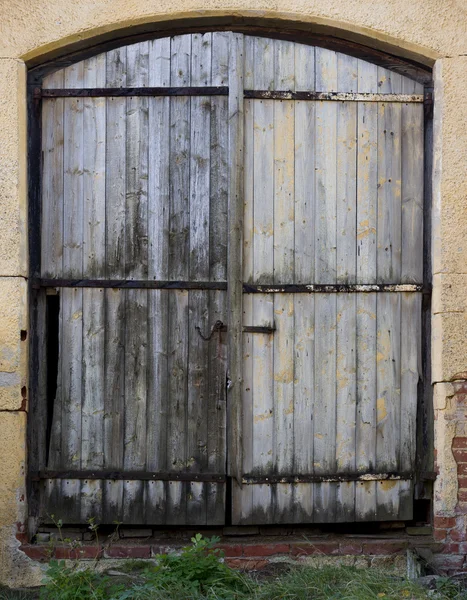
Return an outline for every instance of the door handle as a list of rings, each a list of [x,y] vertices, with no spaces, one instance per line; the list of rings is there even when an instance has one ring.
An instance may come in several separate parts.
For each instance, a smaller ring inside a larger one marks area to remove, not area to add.
[[[205,336],[201,331],[201,329],[198,325],[194,327],[200,336],[204,341],[210,341],[215,333],[219,331],[227,332],[227,327],[222,321],[218,320],[214,324],[210,331],[209,335]],[[275,323],[271,326],[243,326],[242,331],[245,333],[257,333],[272,334],[276,330]]]

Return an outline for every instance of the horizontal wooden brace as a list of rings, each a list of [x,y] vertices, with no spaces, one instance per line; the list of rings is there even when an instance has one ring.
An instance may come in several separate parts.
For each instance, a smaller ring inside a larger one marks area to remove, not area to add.
[[[144,87],[122,88],[84,88],[62,89],[51,89],[35,88],[34,95],[34,99],[47,98],[62,98],[101,97],[129,97],[140,96],[159,97],[167,96],[171,97],[176,96],[228,96],[228,87],[224,86],[206,86],[204,87]]]
[[[135,289],[164,289],[187,290],[227,290],[227,282],[186,281],[137,280],[113,280],[91,279],[41,279],[32,281],[32,289],[47,288],[59,288],[63,287],[80,288],[112,288]]]
[[[45,470],[31,473],[31,481],[38,481],[52,479],[91,480],[126,480],[149,481],[175,481],[198,482],[215,482],[222,483],[226,481],[226,474],[206,473],[176,472],[154,472],[136,471],[102,470]]]
[[[409,103],[424,103],[424,96],[416,94],[392,94],[370,93],[325,92],[317,92],[297,91],[299,92],[285,91],[255,90],[244,90],[244,97],[252,99],[290,100],[313,101],[340,101],[363,102],[386,102]]]
[[[244,284],[243,291],[250,294],[257,293],[265,294],[266,293],[362,293],[385,292],[393,292],[397,293],[404,292],[424,292],[423,284],[296,284],[276,285],[260,284],[262,285]]]

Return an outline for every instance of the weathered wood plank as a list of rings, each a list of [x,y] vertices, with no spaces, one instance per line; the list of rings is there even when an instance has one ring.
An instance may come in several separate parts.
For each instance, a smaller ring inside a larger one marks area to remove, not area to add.
[[[109,98],[106,102],[106,213],[105,217],[106,237],[106,255],[107,277],[125,277],[125,222],[126,186],[126,98]],[[126,52],[124,48],[112,51],[107,54],[107,86],[126,84]]]
[[[394,103],[379,103],[378,108],[378,180],[377,243],[377,281],[389,283],[400,281],[401,273],[401,254],[402,250],[401,227],[402,210],[401,201],[401,122],[402,106]],[[401,76],[378,67],[378,85],[383,92],[399,92],[401,88]]]
[[[143,279],[147,277],[148,269],[148,161],[149,125],[148,121],[149,103],[148,98],[139,98],[131,97],[127,99],[126,128],[126,187],[125,260],[126,274],[128,278]],[[147,42],[127,46],[127,84],[132,85],[147,85],[149,80],[149,47]]]
[[[231,35],[228,118],[229,126],[229,161],[228,256],[227,275],[229,290],[228,312],[229,316],[228,347],[228,398],[229,408],[228,421],[229,425],[228,438],[230,454],[228,473],[239,482],[241,476],[243,451],[242,446],[242,360],[243,356],[242,341],[242,327],[243,313],[242,302],[243,290],[242,286],[243,274],[242,260],[243,244],[243,228],[244,132],[243,81],[244,53],[244,35],[235,33]]]
[[[400,353],[401,376],[400,403],[400,444],[399,469],[409,471],[415,470],[416,448],[416,432],[418,385],[422,376],[421,337],[422,318],[421,307],[422,299],[421,294],[401,294],[401,317],[400,334],[401,338]]]
[[[401,282],[423,282],[423,210],[424,186],[424,166],[423,151],[424,145],[423,110],[422,106],[408,105],[402,105],[401,130],[402,198],[402,213],[401,218],[402,222],[401,275]]]
[[[63,275],[70,277],[81,277],[83,272],[84,178],[83,179],[84,167],[83,158],[84,154],[83,137],[83,111],[84,101],[80,99],[64,99],[64,189],[63,196],[64,200],[63,217]],[[78,63],[64,70],[65,84],[71,87],[81,87],[84,79],[84,63]]]
[[[396,471],[399,466],[400,420],[400,403],[401,369],[400,356],[401,296],[397,294],[390,294],[382,293],[377,295],[377,395],[376,420],[377,444],[376,469],[380,471]]]
[[[105,210],[106,206],[105,198],[106,190],[106,99],[88,98],[83,100],[83,170],[84,204],[83,273],[86,277],[97,278],[104,277],[106,270]],[[84,61],[84,79],[85,85],[105,85],[106,77],[106,70],[105,55],[101,54],[96,57]]]
[[[337,282],[354,283],[356,279],[357,162],[357,104],[344,103],[338,105],[337,114],[337,184],[336,188],[337,200]],[[338,294],[336,299],[337,309],[336,412],[336,467],[338,472],[355,471],[356,428],[356,295]],[[352,481],[336,485],[336,520],[345,522],[355,520],[355,485]],[[338,90],[356,92],[358,83],[358,59],[337,53],[337,64]]]
[[[361,283],[376,282],[376,245],[378,172],[377,167],[377,106],[370,103],[358,104],[357,113],[358,122],[357,157],[357,216],[356,237],[357,255],[356,282]],[[376,294],[357,294],[356,342],[357,372],[356,457],[356,467],[358,471],[367,471],[375,468],[376,460]],[[375,481],[355,484],[355,517],[356,521],[374,520],[376,516],[376,486]],[[376,66],[360,60],[358,66],[358,92],[376,92],[378,88],[378,75]]]
[[[210,260],[209,270],[210,280],[226,280],[227,276],[228,187],[228,98],[211,98],[210,179],[210,220],[209,231]],[[226,464],[226,408],[227,336],[220,331],[211,341],[208,346],[209,377],[208,392],[208,421],[207,444],[208,470],[214,472],[224,472]],[[212,35],[212,84],[217,85],[227,84],[229,79],[229,33],[215,31]],[[206,484],[207,508],[207,523],[212,524],[223,524],[225,520],[225,484]],[[218,321],[227,322],[227,294],[223,291],[214,291],[209,293],[209,315],[211,324]]]
[[[42,173],[42,205],[41,228],[41,274],[45,277],[60,277],[63,273],[63,266],[62,262],[63,250],[64,170],[64,99],[55,99],[44,103],[42,110],[42,148],[43,152]],[[44,81],[44,86],[63,86],[65,72],[61,70],[47,77]]]

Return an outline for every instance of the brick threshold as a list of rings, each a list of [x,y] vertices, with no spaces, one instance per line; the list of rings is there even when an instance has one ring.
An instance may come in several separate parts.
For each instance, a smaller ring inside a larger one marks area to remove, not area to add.
[[[385,557],[406,557],[408,549],[415,550],[422,547],[438,553],[441,549],[441,544],[435,541],[431,535],[390,537],[385,539],[377,539],[373,537],[345,535],[325,539],[321,538],[315,539],[286,536],[274,538],[269,536],[249,538],[239,537],[234,539],[223,537],[217,547],[224,552],[226,563],[235,568],[250,570],[260,569],[272,562],[302,562],[309,557],[334,557],[338,563],[340,558],[346,558],[342,562],[349,564],[360,563],[363,567],[366,560],[368,566],[377,564]],[[169,540],[153,537],[144,539],[120,539],[112,543],[84,542],[74,549],[56,542],[53,546],[49,543],[24,544],[19,547],[29,558],[41,562],[48,562],[51,558],[80,560],[111,559],[150,559],[159,554],[176,552],[191,542],[187,540]]]

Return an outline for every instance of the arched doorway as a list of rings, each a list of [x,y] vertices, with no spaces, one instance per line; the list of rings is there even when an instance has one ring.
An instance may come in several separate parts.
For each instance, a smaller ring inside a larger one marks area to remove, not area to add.
[[[208,32],[147,41],[111,50],[46,76],[42,91],[41,273],[37,284],[43,361],[37,395],[47,409],[39,426],[48,431],[37,470],[42,516],[54,513],[66,523],[83,522],[91,516],[106,523],[209,525],[224,524],[227,493],[234,524],[411,520],[416,480],[417,405],[421,378],[423,258],[423,85],[411,78],[334,50],[289,41],[228,32]]]

